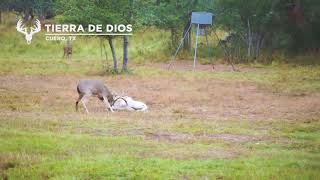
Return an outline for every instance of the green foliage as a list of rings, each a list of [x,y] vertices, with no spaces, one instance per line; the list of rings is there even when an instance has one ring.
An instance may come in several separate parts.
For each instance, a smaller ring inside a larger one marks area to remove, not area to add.
[[[50,17],[54,16],[54,8],[53,10],[55,0],[3,0],[1,4],[0,3],[0,8],[3,9],[7,10],[14,11],[23,17],[26,21],[29,20],[30,15],[32,17],[37,16],[43,19],[46,17]]]
[[[170,30],[171,36],[171,42],[170,46],[171,50],[176,48],[180,40],[185,26],[188,25],[190,17],[192,11],[210,11],[213,9],[209,9],[213,6],[213,1],[207,0],[197,1],[199,0],[192,0],[188,1],[180,0],[176,1],[168,0],[170,1],[164,0],[158,0],[156,1],[150,0],[146,1],[140,1],[141,6],[138,8],[137,13],[138,19],[137,24],[144,26],[154,26],[161,29]]]
[[[56,5],[57,12],[61,17],[60,21],[84,25],[89,24],[129,24],[134,24],[134,18],[129,16],[134,16],[135,14],[134,4],[130,3],[130,1],[122,0],[95,1],[79,0],[57,0]]]
[[[261,53],[261,49],[264,49],[264,52],[273,53],[276,49],[284,51],[285,50],[293,54],[309,52],[317,50],[319,46],[320,40],[318,35],[320,26],[319,20],[320,13],[319,8],[320,2],[313,0],[302,1],[298,0],[293,1],[289,0],[262,1],[256,0],[248,1],[244,0],[217,0],[215,3],[215,11],[218,13],[216,19],[219,26],[232,34],[238,41],[230,41],[231,49],[235,47],[241,48],[244,50],[238,52],[243,54],[247,53],[247,59],[253,59],[258,58]]]
[[[81,24],[85,26],[89,24],[100,24],[104,25],[109,24],[129,24],[134,25],[135,9],[134,7],[135,5],[133,0],[129,1],[123,0],[98,1],[94,1],[80,0],[81,1],[74,0],[70,1],[64,0],[59,0],[56,4],[57,9],[57,13],[60,14],[60,20],[64,22],[74,23],[77,24]],[[108,38],[109,45],[112,50],[114,65],[114,71],[117,72],[118,68],[116,54],[113,49],[113,36],[103,36]],[[123,48],[123,70],[127,71],[127,67],[128,53],[126,50],[129,43],[124,43]],[[127,39],[126,35],[123,39]],[[102,46],[104,42],[102,42],[100,46]],[[102,30],[105,31],[105,29]]]

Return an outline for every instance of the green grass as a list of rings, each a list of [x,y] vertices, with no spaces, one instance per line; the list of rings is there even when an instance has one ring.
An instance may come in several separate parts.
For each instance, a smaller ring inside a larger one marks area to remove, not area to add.
[[[304,123],[290,125],[279,131],[285,138],[288,133],[294,144],[265,142],[259,143],[236,143],[226,144],[212,143],[208,144],[202,143],[194,143],[190,144],[152,141],[144,139],[139,136],[96,136],[85,133],[77,134],[64,131],[54,132],[39,127],[33,130],[15,130],[2,123],[0,130],[0,154],[2,168],[6,165],[12,168],[5,169],[4,175],[14,179],[37,179],[41,178],[64,179],[97,179],[106,178],[153,179],[174,179],[187,177],[193,179],[203,178],[252,179],[258,177],[262,179],[281,179],[290,177],[290,179],[315,179],[319,176],[320,158],[318,147],[320,142],[314,139],[296,137]],[[214,151],[229,151],[236,148],[238,154],[234,157],[225,159],[217,157],[213,159],[209,158],[202,159],[199,155]],[[313,129],[319,129],[319,125],[312,123],[306,127],[302,128],[309,135],[319,139],[319,130],[309,130]],[[83,120],[78,123],[72,122],[80,126],[87,126]],[[28,121],[28,123],[38,123],[35,121]],[[278,125],[273,125],[275,129]],[[305,147],[307,143],[310,147]],[[179,156],[181,159],[174,158]]]

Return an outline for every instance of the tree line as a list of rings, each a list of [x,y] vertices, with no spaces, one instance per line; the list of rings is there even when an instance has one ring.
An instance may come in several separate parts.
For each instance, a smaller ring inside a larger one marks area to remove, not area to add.
[[[214,28],[228,32],[229,36],[226,40],[225,45],[233,59],[239,62],[249,62],[258,60],[262,53],[266,53],[271,54],[277,51],[282,51],[294,54],[301,53],[315,53],[319,52],[320,39],[320,0],[272,0],[268,1],[254,0],[145,0],[2,0],[0,3],[0,18],[3,11],[11,11],[24,18],[26,21],[37,17],[43,20],[54,17],[62,22],[68,22],[76,24],[132,24],[135,30],[144,27],[154,27],[170,31],[171,37],[170,48],[175,48],[189,26],[191,12],[196,11],[206,11],[214,14]],[[100,40],[103,44],[105,39],[111,49],[113,60],[113,69],[118,72],[118,61],[113,43],[115,37],[111,36],[107,36]],[[127,36],[123,36],[123,71],[127,71],[128,53],[128,44],[129,40]],[[190,49],[191,43],[191,34],[186,39],[184,46],[186,49]]]

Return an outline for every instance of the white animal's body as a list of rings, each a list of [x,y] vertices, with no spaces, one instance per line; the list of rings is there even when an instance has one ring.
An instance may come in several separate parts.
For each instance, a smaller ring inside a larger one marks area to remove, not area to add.
[[[138,111],[147,111],[148,108],[146,104],[142,102],[133,100],[131,97],[125,96],[114,96],[114,101],[112,105],[112,108],[115,110],[121,110]]]
[[[112,113],[113,111],[113,109],[110,104],[114,102],[113,97],[113,96],[109,90],[104,84],[103,82],[96,80],[81,80],[77,86],[77,91],[79,95],[79,97],[77,101],[76,102],[76,111],[78,111],[78,103],[81,101],[87,113],[89,113],[88,108],[87,110],[86,104],[91,96],[97,96],[105,105],[107,110],[109,109]]]

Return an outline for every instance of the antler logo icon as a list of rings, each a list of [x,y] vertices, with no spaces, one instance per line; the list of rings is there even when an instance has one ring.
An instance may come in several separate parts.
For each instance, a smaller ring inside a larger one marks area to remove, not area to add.
[[[22,21],[20,18],[18,22],[17,21],[17,25],[16,27],[17,31],[23,33],[25,35],[25,39],[26,39],[28,45],[31,44],[33,34],[38,33],[41,29],[41,24],[39,20],[37,19],[36,18],[36,22],[34,26],[35,27],[30,27],[31,30],[29,34],[27,31],[27,27],[26,29],[22,23]]]

